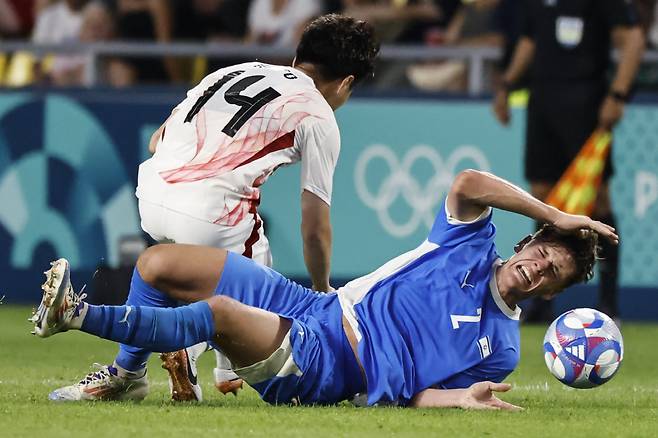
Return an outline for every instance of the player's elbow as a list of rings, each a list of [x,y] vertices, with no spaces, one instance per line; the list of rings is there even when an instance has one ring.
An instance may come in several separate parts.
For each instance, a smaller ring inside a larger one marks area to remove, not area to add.
[[[613,45],[617,48],[627,52],[629,51],[637,51],[641,53],[645,48],[646,42],[643,30],[640,26],[634,26],[630,27],[619,27],[614,29],[612,35]]]
[[[645,48],[646,44],[646,40],[644,32],[640,26],[634,26],[629,32],[629,39],[633,46],[641,53]]]
[[[482,172],[472,169],[466,169],[459,173],[454,180],[450,190],[451,195],[456,197],[458,199],[471,199],[475,187],[476,189],[484,176]]]

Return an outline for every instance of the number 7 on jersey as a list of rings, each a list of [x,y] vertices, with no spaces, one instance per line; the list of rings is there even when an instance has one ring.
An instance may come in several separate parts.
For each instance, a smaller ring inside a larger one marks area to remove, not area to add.
[[[473,323],[480,322],[481,318],[481,308],[477,308],[476,313],[478,314],[473,316],[467,315],[463,315],[451,314],[450,316],[452,324],[453,329],[460,329],[460,323],[469,323],[469,322]]]

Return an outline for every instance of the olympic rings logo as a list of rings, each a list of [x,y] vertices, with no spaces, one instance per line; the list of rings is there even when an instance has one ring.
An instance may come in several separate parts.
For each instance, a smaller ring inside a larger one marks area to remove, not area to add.
[[[357,194],[366,206],[376,211],[380,223],[387,232],[396,237],[405,237],[416,231],[422,223],[429,229],[433,224],[437,208],[454,179],[457,167],[463,161],[468,161],[469,167],[476,167],[484,171],[490,171],[490,165],[484,154],[476,146],[466,145],[459,146],[445,161],[436,149],[426,145],[418,145],[411,148],[400,161],[394,152],[387,145],[375,144],[365,149],[356,162],[354,175]],[[372,162],[381,159],[386,165],[389,172],[377,191],[371,191],[366,180],[367,171]],[[400,195],[413,211],[404,223],[397,222],[391,217],[390,208]],[[423,186],[411,173],[414,164],[424,159],[432,166],[433,175]]]

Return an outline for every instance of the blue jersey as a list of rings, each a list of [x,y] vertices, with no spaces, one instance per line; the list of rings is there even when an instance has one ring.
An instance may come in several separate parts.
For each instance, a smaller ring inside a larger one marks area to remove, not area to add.
[[[427,239],[417,248],[390,261],[374,272],[349,283],[339,290],[338,294],[344,315],[354,330],[358,341],[358,354],[367,376],[368,403],[395,402],[404,405],[417,393],[430,387],[449,389],[466,387],[481,380],[501,381],[516,367],[520,354],[518,321],[520,308],[510,309],[503,301],[496,287],[495,271],[501,262],[494,245],[495,229],[490,208],[474,221],[465,224],[451,217],[444,202]]]

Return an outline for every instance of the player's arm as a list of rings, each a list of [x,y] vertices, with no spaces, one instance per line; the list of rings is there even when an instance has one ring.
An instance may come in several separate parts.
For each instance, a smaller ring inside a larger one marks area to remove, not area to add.
[[[512,59],[507,69],[502,76],[501,84],[496,93],[494,99],[494,112],[497,118],[502,124],[507,125],[510,119],[508,100],[510,87],[519,81],[526,72],[534,57],[535,49],[535,43],[529,36],[524,36],[519,39],[516,45]]]
[[[165,129],[166,122],[165,122],[153,133],[150,139],[148,149],[151,154],[154,154],[156,151],[157,145],[162,136],[163,133]]]
[[[330,263],[332,248],[332,229],[330,219],[330,206],[316,195],[306,190],[302,191],[301,207],[302,213],[301,230],[303,242],[303,250],[305,263],[311,278],[314,290],[327,291],[332,290],[329,283],[330,267]]]
[[[321,291],[328,291],[332,290],[329,283],[331,254],[332,250],[332,229],[330,219],[330,207],[333,188],[333,177],[340,150],[340,134],[336,123],[327,116],[320,118],[308,119],[308,123],[303,123],[296,134],[295,140],[301,147],[301,184],[302,190],[301,201],[302,219],[301,230],[303,242],[303,250],[305,263],[312,281],[313,289]]]
[[[625,102],[628,98],[632,85],[641,62],[645,47],[645,39],[640,25],[628,27],[626,26],[617,26],[612,29],[612,40],[613,44],[619,53],[619,59],[614,77],[610,87],[609,94],[604,101],[601,107],[599,115],[599,122],[600,128],[608,130],[612,129],[616,123],[620,120],[623,115],[624,106]]]
[[[153,155],[156,151],[158,143],[163,136],[166,128],[166,124],[177,111],[177,109],[174,109],[169,117],[165,121],[152,135],[149,141],[148,151]]]
[[[511,390],[511,385],[503,383],[495,383],[486,381],[475,383],[468,388],[460,389],[427,389],[415,395],[411,401],[410,407],[421,408],[451,408],[474,409],[491,409],[514,410],[520,410],[523,408],[498,399],[493,392],[505,392]]]
[[[446,201],[449,212],[455,219],[466,222],[474,220],[480,216],[486,208],[490,207],[502,209],[523,215],[542,223],[549,223],[564,231],[572,232],[583,229],[589,229],[605,237],[614,243],[618,243],[618,237],[614,228],[585,216],[567,214],[535,198],[522,189],[509,182],[490,173],[473,170],[466,170],[459,173],[452,184]]]

